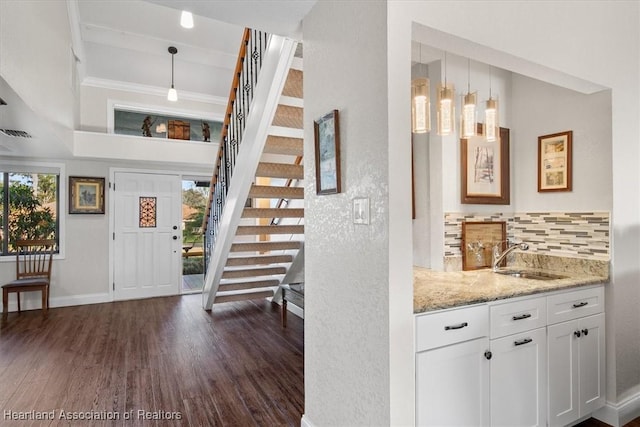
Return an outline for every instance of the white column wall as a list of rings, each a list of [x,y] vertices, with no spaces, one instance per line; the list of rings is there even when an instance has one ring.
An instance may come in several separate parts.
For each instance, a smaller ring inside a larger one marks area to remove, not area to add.
[[[335,425],[389,425],[389,328],[389,247],[390,227],[388,118],[387,113],[386,5],[382,2],[368,3],[319,1],[303,21],[304,42],[305,206],[305,411],[303,422],[314,426]],[[315,178],[313,121],[334,109],[339,109],[341,147],[342,193],[333,195],[316,195]],[[353,225],[352,198],[368,197],[370,205],[370,225]],[[402,176],[409,180],[410,160],[408,156]],[[405,251],[410,267],[411,245]],[[409,59],[406,55],[406,76],[409,78]],[[404,143],[408,147],[410,134],[406,133]],[[410,209],[405,222],[410,227]],[[410,304],[404,311],[411,313]]]

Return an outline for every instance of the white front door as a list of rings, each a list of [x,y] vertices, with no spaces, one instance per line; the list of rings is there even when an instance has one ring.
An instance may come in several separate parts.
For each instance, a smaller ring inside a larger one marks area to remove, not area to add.
[[[115,172],[114,210],[114,300],[120,300],[153,297],[179,294],[182,233],[181,226],[181,181],[179,176],[141,173]]]

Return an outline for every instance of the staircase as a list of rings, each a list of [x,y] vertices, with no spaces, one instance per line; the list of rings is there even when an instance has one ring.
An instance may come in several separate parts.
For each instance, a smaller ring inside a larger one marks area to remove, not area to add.
[[[265,50],[262,69],[254,90],[255,96],[246,107],[232,106],[225,124],[229,132],[221,143],[221,150],[228,152],[220,154],[212,182],[210,204],[206,217],[207,223],[206,265],[208,266],[203,294],[203,307],[208,310],[213,304],[241,300],[272,297],[289,272],[294,260],[303,253],[304,229],[303,141],[302,60],[294,57],[295,43],[289,40],[279,54],[280,65],[272,78],[264,75],[268,72],[270,50],[276,36],[269,36],[269,45]],[[264,88],[265,84],[276,90],[262,106],[258,91]],[[246,61],[255,57],[250,47],[246,47],[245,58],[237,62],[246,65]],[[237,96],[241,89],[232,89],[230,99],[239,102]],[[238,123],[232,123],[239,109],[241,117]],[[237,152],[233,154],[234,142],[239,140]],[[238,87],[242,88],[244,77],[240,76]],[[267,125],[253,125],[261,120]],[[238,125],[245,126],[239,131],[235,129]],[[263,127],[263,132],[251,130]]]

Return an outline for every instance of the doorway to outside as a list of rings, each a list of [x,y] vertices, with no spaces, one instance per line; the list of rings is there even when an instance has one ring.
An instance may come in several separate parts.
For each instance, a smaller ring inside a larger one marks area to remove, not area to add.
[[[182,294],[202,292],[204,281],[204,231],[202,225],[204,214],[208,200],[210,183],[207,178],[197,177],[183,177],[182,182],[182,231],[183,235],[182,244]]]
[[[114,300],[121,300],[173,295],[179,294],[180,258],[180,179],[178,175],[154,173],[140,173],[119,171],[114,173],[114,212],[113,281]]]

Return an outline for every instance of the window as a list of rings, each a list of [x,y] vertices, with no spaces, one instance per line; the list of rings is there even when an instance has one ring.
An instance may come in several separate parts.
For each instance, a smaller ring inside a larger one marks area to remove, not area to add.
[[[13,165],[9,167],[0,166],[0,255],[7,255],[15,253],[15,241],[21,239],[45,238],[59,240],[60,223],[59,219],[60,205],[60,171],[55,168],[43,168]]]
[[[114,108],[114,133],[119,134],[185,140],[208,142],[219,142],[222,126],[222,122],[213,120],[184,117],[169,114],[134,111]]]

